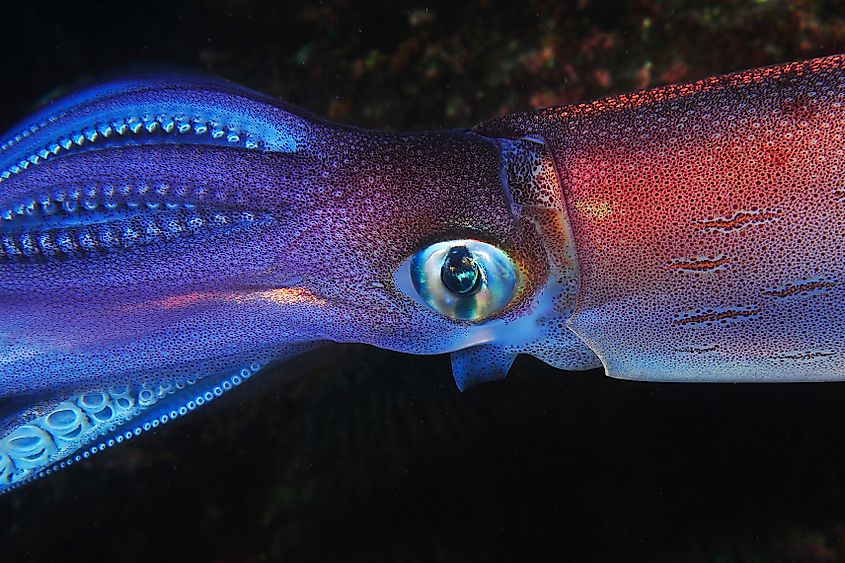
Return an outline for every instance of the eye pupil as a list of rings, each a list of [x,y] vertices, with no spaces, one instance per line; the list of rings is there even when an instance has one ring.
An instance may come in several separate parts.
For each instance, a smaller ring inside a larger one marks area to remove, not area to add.
[[[506,252],[490,244],[475,239],[457,239],[434,243],[412,255],[397,271],[395,276],[397,287],[410,296],[418,299],[424,305],[452,320],[478,322],[485,320],[505,309],[517,293],[520,271],[517,265]],[[403,270],[407,272],[411,287],[404,281]]]
[[[453,293],[464,295],[475,293],[480,288],[482,276],[478,265],[474,257],[466,246],[455,246],[450,249],[441,268],[441,279],[445,286]]]

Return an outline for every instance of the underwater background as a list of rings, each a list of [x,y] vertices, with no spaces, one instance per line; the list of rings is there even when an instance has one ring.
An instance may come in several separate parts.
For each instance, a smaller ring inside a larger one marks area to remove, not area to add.
[[[448,357],[410,357],[362,346],[337,345],[265,371],[240,389],[187,417],[0,499],[0,561],[321,561],[475,562],[557,560],[562,561],[845,562],[845,384],[652,384],[610,380],[599,371],[574,374],[557,371],[530,357],[519,357],[506,381],[483,385],[461,395],[453,384]],[[56,89],[133,65],[174,65],[209,71],[342,123],[387,130],[463,127],[509,112],[568,103],[746,68],[845,52],[845,0],[684,2],[679,0],[464,2],[263,1],[173,2],[16,3],[2,8],[0,123],[5,130]]]

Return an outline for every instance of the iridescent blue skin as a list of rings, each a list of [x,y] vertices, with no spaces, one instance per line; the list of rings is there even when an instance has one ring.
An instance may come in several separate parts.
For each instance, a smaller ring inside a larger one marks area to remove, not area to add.
[[[597,366],[594,354],[555,321],[570,311],[575,290],[571,244],[560,209],[515,195],[508,182],[538,183],[537,195],[548,189],[550,166],[541,143],[498,140],[463,131],[389,135],[331,124],[249,90],[215,78],[171,74],[135,76],[98,85],[56,101],[12,130],[0,152],[0,492],[94,454],[188,412],[235,387],[264,366],[328,342],[357,342],[417,354],[453,353],[456,378],[461,389],[479,380],[503,378],[516,354],[527,351],[568,369]],[[519,283],[508,306],[473,320],[452,319],[423,302],[413,290],[407,263],[427,244],[457,239],[479,240],[505,250],[513,261]],[[545,163],[536,177],[524,163]]]

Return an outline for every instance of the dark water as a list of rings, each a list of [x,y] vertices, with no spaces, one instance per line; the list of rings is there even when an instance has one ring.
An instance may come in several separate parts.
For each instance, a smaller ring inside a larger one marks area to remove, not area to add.
[[[446,357],[408,357],[364,347],[340,346],[281,366],[186,419],[0,499],[0,561],[114,560],[121,561],[534,561],[547,552],[560,561],[844,561],[845,552],[845,385],[658,385],[608,380],[599,372],[576,375],[555,371],[530,358],[519,358],[508,380],[461,394],[454,389]],[[691,1],[635,2],[392,3],[383,6],[361,2],[187,2],[75,5],[18,4],[4,9],[0,124],[10,125],[51,89],[134,63],[169,63],[209,70],[345,123],[388,129],[467,126],[500,113],[567,102],[721,72],[845,50],[845,4],[831,1],[724,3],[703,7]]]

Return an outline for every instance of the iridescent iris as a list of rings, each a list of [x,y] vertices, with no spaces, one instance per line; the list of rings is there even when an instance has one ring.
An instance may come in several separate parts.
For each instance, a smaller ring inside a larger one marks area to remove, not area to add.
[[[517,267],[506,253],[494,246],[477,240],[466,239],[440,242],[427,247],[411,258],[410,265],[410,275],[414,288],[424,302],[434,310],[452,319],[474,321],[484,320],[505,308],[513,298],[517,285]]]

